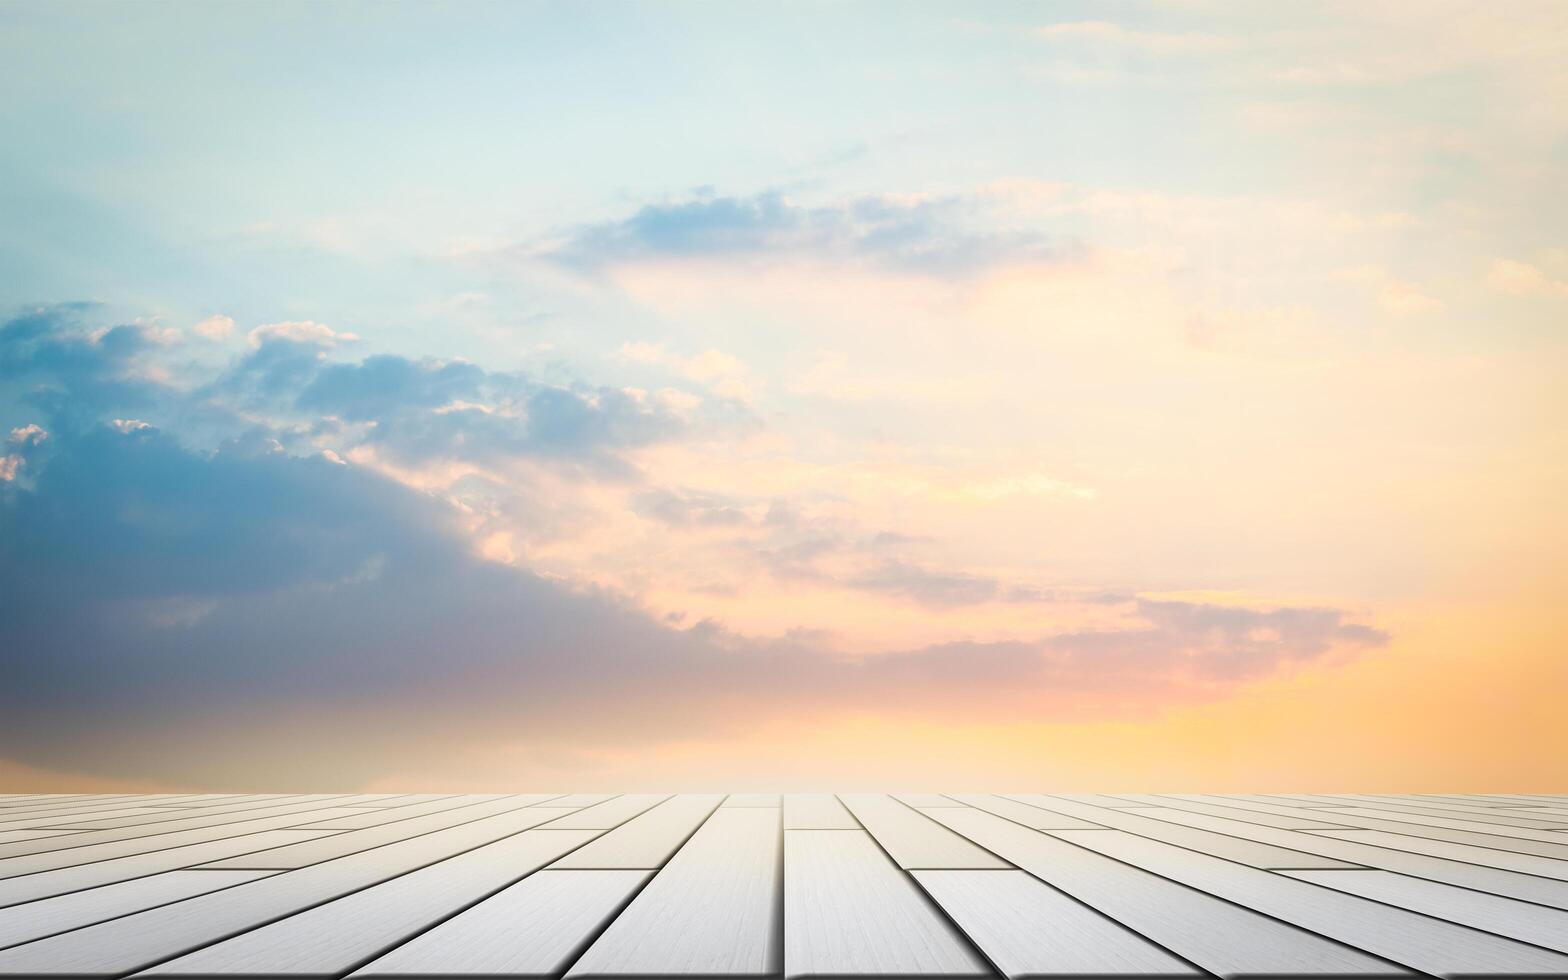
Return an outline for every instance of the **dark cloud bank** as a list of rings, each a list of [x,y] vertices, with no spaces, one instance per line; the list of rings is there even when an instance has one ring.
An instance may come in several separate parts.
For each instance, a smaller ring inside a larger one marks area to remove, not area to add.
[[[575,589],[521,569],[476,559],[451,504],[318,452],[306,437],[340,430],[344,441],[376,439],[408,458],[530,456],[602,479],[636,479],[618,453],[655,440],[680,438],[688,423],[609,389],[554,387],[472,366],[381,357],[335,361],[326,338],[299,331],[258,337],[252,351],[198,385],[177,388],[149,379],[148,359],[169,357],[153,332],[133,325],[88,330],[69,307],[26,315],[0,327],[0,420],[15,431],[3,451],[11,474],[0,487],[0,756],[46,768],[228,788],[339,787],[410,767],[427,767],[478,739],[634,746],[669,738],[707,738],[786,711],[919,711],[927,718],[1053,719],[1118,713],[1181,692],[1215,690],[1341,649],[1379,645],[1384,636],[1332,609],[1249,610],[1119,597],[1142,625],[1123,630],[1048,636],[1035,643],[940,645],[855,661],[826,653],[806,639],[743,640],[709,624],[672,630],[615,595]],[[867,588],[898,594],[921,585],[909,570],[892,566]],[[976,584],[957,578],[943,584],[960,602]],[[493,410],[453,408],[474,400]],[[651,487],[653,505],[672,506]]]

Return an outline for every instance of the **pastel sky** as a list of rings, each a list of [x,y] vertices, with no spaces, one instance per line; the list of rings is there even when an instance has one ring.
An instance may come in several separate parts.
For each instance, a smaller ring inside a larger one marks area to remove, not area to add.
[[[0,790],[636,789],[1563,790],[1568,682],[1568,5],[1553,2],[1139,3],[12,3],[0,9],[0,615]]]

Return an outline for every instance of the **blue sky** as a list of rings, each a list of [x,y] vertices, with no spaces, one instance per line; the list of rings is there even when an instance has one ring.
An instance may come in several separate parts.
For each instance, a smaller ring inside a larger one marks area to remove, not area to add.
[[[1481,762],[1426,766],[1443,713],[1469,697],[1521,719],[1492,748],[1530,760],[1563,666],[1551,654],[1566,533],[1560,517],[1568,160],[1568,21],[1553,3],[1397,4],[197,4],[0,4],[0,385],[0,577],[10,623],[0,778],[20,785],[513,787],[571,771],[589,782],[912,778],[993,780],[1044,772],[1062,785],[1166,777],[1199,788],[1282,770],[1305,784],[1420,770],[1451,790],[1487,771]],[[1276,718],[1317,725],[1327,706],[1365,705],[1353,729],[1375,751],[1352,765],[1272,731]],[[303,765],[293,741],[305,733],[342,749]],[[1373,717],[1388,689],[1410,692],[1397,716]],[[1215,757],[1216,731],[1249,753]]]

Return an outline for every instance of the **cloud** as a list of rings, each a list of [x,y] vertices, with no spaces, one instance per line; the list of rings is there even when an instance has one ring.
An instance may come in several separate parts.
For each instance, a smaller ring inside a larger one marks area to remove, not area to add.
[[[760,383],[742,361],[734,356],[715,349],[709,349],[688,357],[670,353],[662,345],[645,342],[629,342],[621,345],[616,354],[624,360],[670,368],[687,378],[703,385],[716,395],[745,404],[753,402]]]
[[[517,374],[488,372],[470,363],[376,355],[351,363],[319,364],[312,356],[310,373],[291,372],[294,409],[367,425],[360,436],[337,448],[345,451],[358,445],[375,447],[402,461],[456,460],[489,463],[510,457],[532,457],[577,461],[605,472],[630,470],[620,453],[680,436],[688,430],[688,419],[677,407],[634,390],[601,386],[545,384]],[[310,347],[315,340],[290,341],[293,346]],[[304,363],[290,356],[284,363]]]
[[[988,203],[981,198],[873,195],[817,206],[799,204],[780,193],[770,191],[743,198],[708,194],[643,206],[628,218],[575,228],[530,250],[534,256],[586,270],[651,259],[740,258],[763,256],[796,256],[819,262],[861,262],[905,272],[930,275],[961,275],[998,262],[1026,258],[1051,258],[1057,254],[1040,234],[1003,231],[987,226]]]
[[[1427,294],[1420,285],[1397,278],[1384,268],[1374,265],[1363,265],[1338,270],[1337,277],[1372,288],[1379,308],[1389,315],[1403,317],[1438,311],[1445,307],[1441,301]]]
[[[925,606],[940,608],[1000,601],[1036,602],[1043,598],[1042,593],[1030,589],[1010,588],[995,578],[934,570],[901,560],[891,559],[879,563],[867,570],[848,576],[842,583],[851,588],[909,599]]]
[[[26,454],[26,478],[0,482],[0,737],[10,757],[26,765],[219,788],[348,786],[390,772],[435,769],[455,755],[506,742],[624,747],[717,738],[762,724],[871,711],[925,720],[1103,717],[1214,695],[1241,681],[1383,642],[1383,635],[1333,609],[1251,610],[1120,597],[1105,600],[1126,622],[1097,632],[1042,633],[1028,642],[947,644],[847,658],[808,633],[765,639],[739,637],[710,622],[676,630],[623,596],[479,557],[466,507],[307,442],[287,427],[245,426],[210,448],[193,447],[155,418],[106,406],[92,422],[76,410],[63,428],[16,420],[11,447]],[[367,358],[345,373],[315,367],[279,400],[374,420],[463,416],[447,399],[520,391],[522,440],[533,452],[627,445],[645,434],[605,434],[623,411],[594,396],[448,361],[398,363]],[[55,386],[96,383],[138,357],[133,335],[86,331],[62,319],[0,327],[0,361],[34,381],[53,363]],[[776,527],[781,569],[842,546],[843,528],[697,491],[648,489],[637,507],[670,525]],[[886,558],[862,572],[859,586],[937,605],[1011,596],[1000,583],[904,561],[894,537],[879,537]],[[196,404],[214,398],[233,370],[184,394]],[[264,341],[318,350],[321,336]]]
[[[1137,603],[1137,628],[1049,637],[1031,643],[951,644],[850,660],[797,640],[747,642],[709,626],[673,631],[614,595],[582,591],[471,555],[449,507],[374,473],[313,458],[190,453],[157,429],[120,432],[105,426],[58,446],[34,489],[4,496],[0,605],[7,626],[0,731],[11,755],[29,764],[228,787],[256,779],[246,760],[309,787],[351,782],[492,738],[562,738],[619,744],[713,737],[762,719],[852,710],[922,711],[928,721],[967,717],[977,709],[1032,719],[1100,711],[1103,691],[1145,704],[1319,658],[1333,648],[1375,646],[1383,637],[1331,610],[1247,611],[1178,603]],[[295,738],[320,739],[314,762],[296,757]],[[280,722],[295,733],[275,742]]]
[[[1486,277],[1487,284],[1497,290],[1514,295],[1545,295],[1568,296],[1568,279],[1555,279],[1537,265],[1509,258],[1497,258],[1492,261]]]
[[[876,528],[842,515],[817,513],[786,498],[759,499],[706,493],[688,488],[658,488],[636,494],[630,505],[638,516],[676,530],[703,530],[707,556],[722,555],[731,567],[747,572],[763,571],[777,584],[788,586],[806,585],[893,598],[934,610],[998,603],[1038,604],[1058,598],[1051,591],[985,574],[936,567],[916,556],[928,540]]]
[[[1436,311],[1443,308],[1442,302],[1426,294],[1416,284],[1399,281],[1390,281],[1383,284],[1378,291],[1378,300],[1380,308],[1391,315],[1400,316],[1407,316]]]
[[[1389,636],[1380,630],[1350,621],[1343,611],[1325,608],[1283,608],[1264,610],[1175,601],[1161,601],[1139,598],[1134,601],[1136,615],[1148,625],[1143,628],[1080,632],[1053,639],[1052,648],[1072,656],[1089,657],[1110,671],[1170,668],[1180,664],[1194,676],[1208,680],[1239,680],[1257,677],[1291,663],[1303,663],[1318,659],[1336,647],[1363,648],[1385,645]]]
[[[231,317],[219,314],[207,317],[194,324],[191,329],[197,335],[209,341],[220,342],[226,340],[234,334],[236,326],[234,321]]]
[[[1137,30],[1107,21],[1072,21],[1045,25],[1034,30],[1034,36],[1049,42],[1086,44],[1111,47],[1124,47],[1159,53],[1210,53],[1239,47],[1240,38],[1203,32],[1161,32]]]
[[[254,345],[262,347],[274,342],[283,342],[309,345],[326,349],[331,349],[341,343],[350,343],[361,339],[353,333],[335,331],[328,326],[312,321],[288,321],[259,326],[250,332],[249,338]]]
[[[633,499],[633,509],[640,515],[676,528],[705,527],[733,527],[749,525],[754,519],[739,503],[716,495],[666,488],[657,488],[637,494]]]
[[[44,408],[60,419],[83,419],[112,406],[136,408],[154,400],[163,386],[146,370],[147,356],[162,348],[155,330],[135,323],[88,330],[79,319],[93,307],[86,303],[36,309],[0,325],[0,385],[13,392],[23,392],[29,401]]]
[[[9,442],[14,445],[27,446],[35,446],[41,444],[49,435],[40,425],[30,423],[30,424],[11,429],[9,436]]]
[[[14,450],[0,457],[0,482],[10,482],[17,479],[26,463],[29,453],[44,442],[48,437],[48,432],[36,423],[10,429],[8,444]]]
[[[352,421],[368,421],[409,409],[426,410],[450,405],[459,400],[477,398],[486,372],[469,363],[432,361],[417,362],[398,356],[377,355],[357,363],[335,364],[322,368],[299,393],[295,403],[301,408],[321,411]]]

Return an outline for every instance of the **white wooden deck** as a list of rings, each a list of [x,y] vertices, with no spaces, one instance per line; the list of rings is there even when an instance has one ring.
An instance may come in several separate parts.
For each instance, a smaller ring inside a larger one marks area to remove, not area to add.
[[[468,978],[485,977],[1391,977],[1568,977],[1568,796],[867,794],[819,795],[439,795],[0,796],[0,977]]]

